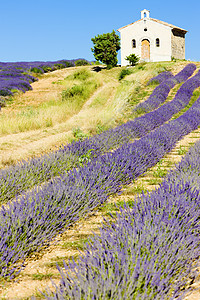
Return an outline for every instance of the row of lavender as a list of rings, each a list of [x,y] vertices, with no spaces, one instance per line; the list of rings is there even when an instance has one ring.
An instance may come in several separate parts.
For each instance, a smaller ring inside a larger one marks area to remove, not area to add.
[[[71,60],[58,60],[60,61],[48,62],[20,62],[16,63],[12,62],[6,63],[0,62],[0,106],[6,105],[5,104],[8,96],[12,96],[14,91],[19,90],[25,92],[32,89],[31,83],[39,79],[35,78],[37,77],[31,75],[32,72],[37,73],[42,73],[52,71],[63,68],[69,67],[75,65],[75,60],[69,61]]]
[[[123,141],[126,142],[130,139],[135,138],[139,138],[143,136],[148,132],[155,129],[155,128],[160,126],[171,118],[175,114],[181,110],[187,105],[188,105],[191,98],[193,94],[194,90],[200,86],[200,69],[196,75],[186,80],[179,89],[176,94],[173,100],[161,106],[153,111],[146,114],[133,120],[127,122],[127,123],[115,128],[113,131],[118,133],[119,137],[121,135],[117,132],[126,133],[124,137],[128,139]]]
[[[62,174],[74,166],[78,166],[80,159],[86,161],[114,148],[135,138],[142,137],[150,131],[161,125],[172,117],[174,113],[178,112],[188,104],[195,88],[200,87],[200,70],[196,75],[186,81],[181,87],[177,93],[173,101],[162,106],[156,110],[126,123],[113,129],[111,129],[93,137],[66,146],[57,151],[41,157],[24,162],[1,171],[0,176],[0,188],[1,194],[0,198],[1,202],[8,201],[28,188],[47,180],[54,176]],[[188,78],[197,67],[193,64],[188,64],[181,72],[176,75],[177,80],[180,81]],[[157,90],[158,94],[159,96],[159,90]]]
[[[170,71],[164,71],[160,73],[156,76],[155,76],[148,81],[147,85],[155,84],[159,84],[164,81],[174,76],[173,75]]]
[[[177,141],[200,125],[200,97],[188,111],[178,118],[160,127],[133,143],[125,144],[113,152],[107,153],[93,160],[86,166],[71,170],[66,174],[53,180],[22,195],[17,199],[1,209],[0,214],[0,274],[4,277],[11,277],[16,270],[18,261],[20,269],[20,262],[28,256],[32,252],[39,249],[47,243],[57,234],[74,224],[78,219],[106,201],[111,194],[120,192],[123,186],[128,184],[142,174],[150,167],[154,165],[168,152],[174,147]]]
[[[161,84],[157,87],[155,88],[153,92],[150,96],[147,101],[139,103],[135,108],[133,111],[146,113],[155,109],[162,103],[165,101],[171,89],[178,83],[184,82],[186,80],[191,76],[196,68],[197,67],[193,64],[188,64],[183,70],[176,75],[172,77],[170,76],[165,80],[163,82],[161,78]],[[158,74],[157,80],[159,80],[159,76]]]
[[[86,247],[83,256],[79,258],[77,262],[71,262],[68,266],[64,263],[65,271],[59,268],[62,279],[59,286],[54,285],[55,290],[54,294],[48,289],[44,298],[50,300],[57,299],[111,299],[115,300],[140,299],[156,300],[161,299],[182,299],[187,282],[193,281],[196,275],[194,261],[200,256],[200,224],[199,220],[200,214],[200,142],[198,141],[190,150],[178,165],[167,176],[158,189],[148,194],[143,194],[129,207],[120,208],[120,212],[112,222],[107,221],[106,226],[100,229],[100,234],[93,237]],[[198,103],[196,107],[200,105],[200,97]]]

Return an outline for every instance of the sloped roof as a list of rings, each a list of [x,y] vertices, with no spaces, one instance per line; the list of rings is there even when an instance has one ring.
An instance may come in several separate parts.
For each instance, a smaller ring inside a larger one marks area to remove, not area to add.
[[[181,28],[173,25],[166,22],[162,21],[152,18],[148,18],[147,20],[150,20],[161,24],[169,27],[173,29],[175,29],[179,31],[181,31],[185,33],[187,33],[187,30]],[[120,28],[117,30],[120,31],[122,29],[134,24],[139,22],[140,21],[145,19],[141,19],[139,20],[127,25]]]

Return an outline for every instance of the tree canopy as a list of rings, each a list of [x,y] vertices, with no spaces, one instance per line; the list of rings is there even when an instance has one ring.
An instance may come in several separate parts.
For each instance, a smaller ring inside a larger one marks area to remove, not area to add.
[[[118,61],[117,58],[117,53],[120,49],[120,39],[118,35],[116,34],[114,30],[110,33],[109,33],[98,35],[91,39],[94,45],[94,48],[91,48],[92,51],[96,60],[101,62],[105,64],[109,67],[114,67],[116,66]]]

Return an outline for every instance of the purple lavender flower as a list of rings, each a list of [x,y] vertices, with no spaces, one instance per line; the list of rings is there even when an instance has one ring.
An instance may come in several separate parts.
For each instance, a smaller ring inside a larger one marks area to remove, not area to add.
[[[147,85],[149,85],[153,83],[157,83],[159,84],[164,81],[174,76],[173,75],[170,71],[165,71],[158,74],[158,75],[152,78],[148,81]]]
[[[151,111],[155,109],[165,101],[168,95],[170,90],[178,83],[184,82],[185,81],[192,75],[196,68],[195,64],[190,63],[177,74],[173,77],[161,82],[161,84],[155,88],[153,92],[146,101],[139,103],[133,111],[139,112],[141,111],[144,113]]]
[[[38,249],[49,242],[54,236],[75,223],[78,219],[106,201],[110,195],[120,192],[124,186],[130,183],[149,168],[156,164],[162,157],[174,147],[177,141],[200,125],[200,97],[188,111],[178,118],[156,129],[140,139],[132,143],[125,144],[112,152],[101,155],[84,166],[80,168],[74,168],[64,175],[60,177],[55,178],[39,187],[34,188],[19,197],[0,210],[0,253],[1,257],[0,264],[1,277],[12,277],[17,267],[22,265],[20,260],[25,259],[30,253]],[[172,243],[174,239],[185,225],[181,223],[181,227],[175,226],[178,230],[172,237],[171,242],[174,246],[174,254],[177,251],[176,244]],[[165,257],[161,254],[158,261],[164,260],[161,264],[161,269],[165,268]],[[192,239],[196,244],[195,236],[188,240],[185,237],[188,233],[188,230],[184,236],[185,242],[190,244]],[[169,240],[168,233],[164,226],[162,230],[164,238]],[[152,280],[156,283],[154,287],[158,285],[160,275],[156,275]],[[168,289],[166,281],[163,279],[161,290],[165,291],[164,286]],[[150,247],[148,251],[154,254],[157,248]],[[151,261],[153,273],[158,267]],[[171,228],[175,221],[169,219],[169,228]],[[148,266],[148,261],[144,261],[143,269],[146,271],[145,266]],[[139,272],[133,273],[133,277],[137,278]],[[121,275],[121,270],[118,265],[116,268]],[[159,231],[162,224],[159,219]],[[183,218],[182,221],[188,223],[189,221]],[[145,224],[151,224],[148,219]],[[127,268],[128,276],[131,270]],[[136,270],[140,269],[140,262]],[[152,234],[156,231],[151,228]],[[154,288],[150,292],[154,294]],[[113,283],[116,288],[116,281]],[[158,238],[158,248],[160,246]],[[181,240],[181,236],[177,238]]]
[[[38,184],[55,176],[63,174],[72,167],[78,167],[79,163],[79,157],[90,154],[90,158],[92,159],[105,152],[118,147],[124,143],[128,143],[130,140],[144,136],[149,132],[160,126],[170,119],[175,113],[177,113],[188,104],[195,89],[200,86],[200,70],[196,75],[188,79],[180,88],[171,102],[165,104],[156,110],[126,123],[104,132],[100,134],[82,141],[75,142],[69,145],[64,146],[59,150],[25,162],[20,162],[18,165],[12,166],[0,172],[1,201],[9,200],[18,194],[22,193],[24,189],[30,188],[31,184]]]
[[[12,96],[13,94],[12,90],[20,90],[24,92],[32,89],[30,84],[38,79],[33,76],[29,74],[31,70],[37,72],[42,73],[50,71],[54,71],[54,70],[72,66],[76,65],[75,64],[75,60],[61,60],[53,62],[24,62],[10,63],[6,63],[0,62],[0,96]],[[4,101],[7,99],[5,97]]]
[[[126,299],[147,299],[151,300],[166,299],[181,299],[184,293],[184,286],[189,275],[195,278],[196,274],[192,272],[194,260],[199,257],[200,245],[199,233],[200,229],[199,217],[200,213],[200,178],[199,174],[200,162],[200,142],[198,141],[190,150],[176,168],[169,173],[159,188],[150,193],[141,195],[132,204],[130,208],[125,204],[112,222],[108,221],[100,230],[100,234],[92,237],[85,247],[84,254],[76,262],[72,261],[67,265],[64,261],[64,270],[58,267],[61,277],[60,285],[54,284],[55,291],[51,292],[48,288],[43,295],[47,300],[60,299],[113,299],[117,300]],[[197,109],[200,113],[200,97],[188,114]],[[186,113],[180,119],[185,120]],[[180,123],[175,120],[176,126]]]

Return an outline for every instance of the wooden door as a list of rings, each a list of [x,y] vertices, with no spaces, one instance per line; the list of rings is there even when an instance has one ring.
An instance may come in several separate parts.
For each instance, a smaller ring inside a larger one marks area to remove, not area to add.
[[[142,60],[146,60],[146,61],[150,60],[150,43],[149,41],[145,39],[145,40],[142,41],[141,48],[141,58]]]

